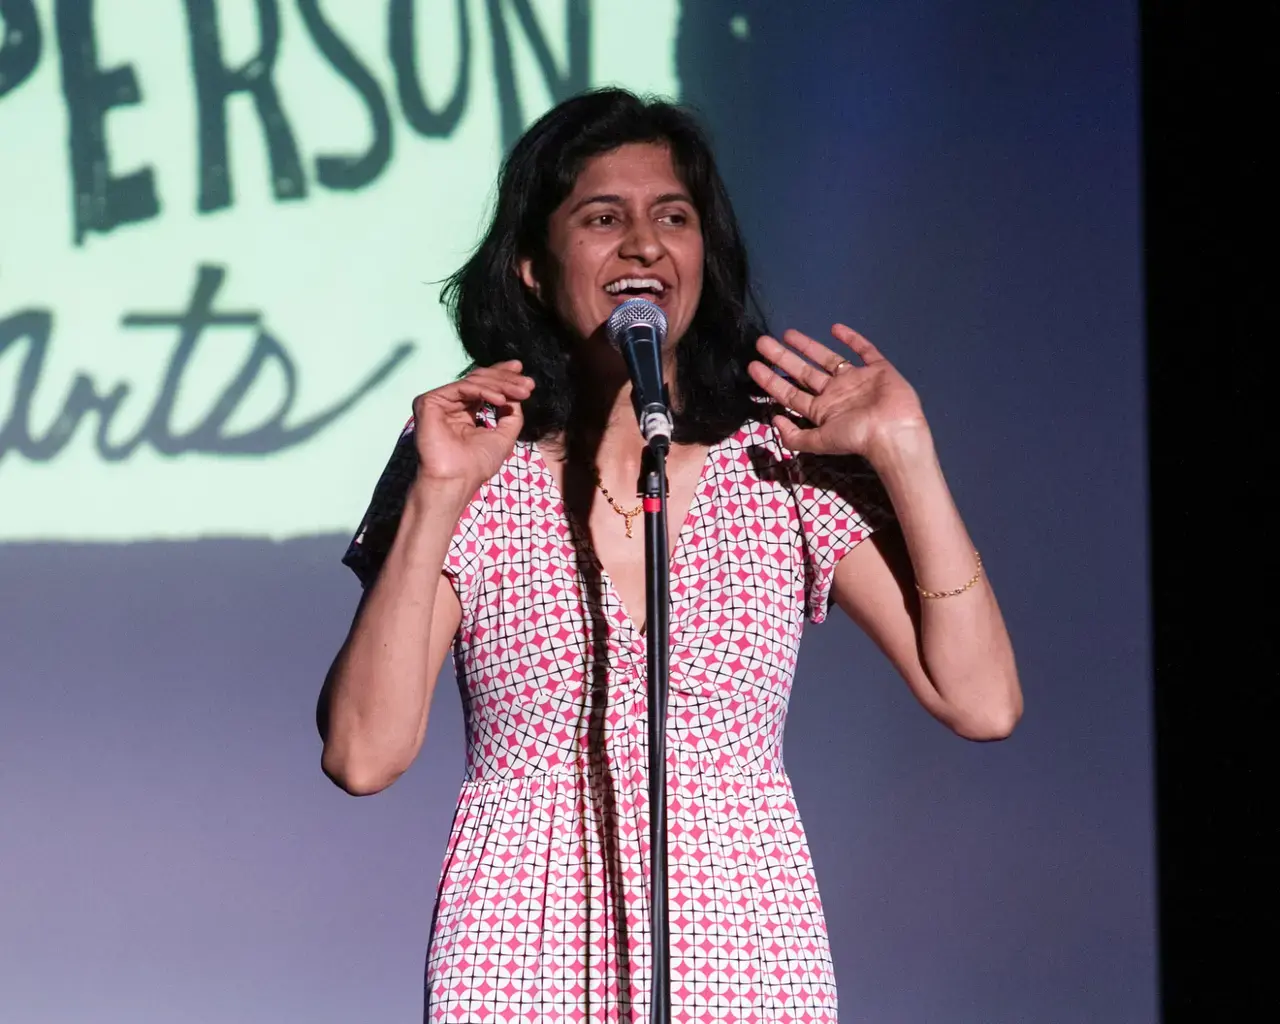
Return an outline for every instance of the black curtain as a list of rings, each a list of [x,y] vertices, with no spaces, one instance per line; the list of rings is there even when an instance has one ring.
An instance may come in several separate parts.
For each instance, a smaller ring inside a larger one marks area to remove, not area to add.
[[[1268,478],[1274,475],[1274,431],[1268,353],[1277,338],[1273,293],[1275,159],[1266,153],[1277,122],[1274,26],[1264,22],[1264,6],[1146,0],[1141,10],[1150,461],[1161,959],[1163,1019],[1170,1024],[1260,1019],[1275,1001],[1267,996],[1272,923],[1265,915],[1275,892],[1275,797],[1263,778],[1275,725],[1276,660],[1273,619],[1277,603]]]

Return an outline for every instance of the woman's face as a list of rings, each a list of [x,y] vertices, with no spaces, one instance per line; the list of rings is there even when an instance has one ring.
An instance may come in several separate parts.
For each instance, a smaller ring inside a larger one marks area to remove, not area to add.
[[[659,143],[628,144],[586,161],[570,194],[552,214],[548,226],[548,254],[554,281],[540,280],[533,260],[522,260],[519,270],[524,282],[544,302],[553,303],[561,319],[582,339],[596,338],[615,306],[631,297],[642,296],[662,308],[668,320],[668,345],[675,345],[688,329],[700,301],[703,271],[703,241],[698,211],[674,168],[669,147]]]

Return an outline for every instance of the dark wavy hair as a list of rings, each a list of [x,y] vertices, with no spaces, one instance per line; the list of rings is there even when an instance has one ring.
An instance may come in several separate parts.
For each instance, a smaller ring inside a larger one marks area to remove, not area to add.
[[[693,322],[675,350],[679,408],[674,411],[675,441],[716,443],[759,415],[761,391],[746,373],[759,335],[767,328],[750,286],[746,250],[724,183],[718,173],[706,134],[689,112],[668,102],[642,99],[621,89],[604,89],[575,96],[550,110],[520,138],[502,165],[494,217],[483,240],[468,261],[446,281],[441,295],[473,368],[518,358],[537,386],[524,404],[523,441],[545,440],[567,430],[576,392],[570,335],[554,311],[535,299],[516,272],[522,257],[546,267],[549,217],[570,193],[586,160],[630,143],[662,142],[669,146],[675,168],[699,212],[704,242],[703,287]]]

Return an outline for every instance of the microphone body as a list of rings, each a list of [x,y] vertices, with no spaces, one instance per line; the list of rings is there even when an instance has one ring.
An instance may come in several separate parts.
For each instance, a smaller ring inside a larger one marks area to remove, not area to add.
[[[661,350],[667,331],[666,316],[657,305],[643,298],[632,298],[618,305],[606,324],[606,334],[609,340],[623,355],[632,382],[632,400],[641,434],[647,443],[669,446],[673,432],[668,393],[663,374]]]

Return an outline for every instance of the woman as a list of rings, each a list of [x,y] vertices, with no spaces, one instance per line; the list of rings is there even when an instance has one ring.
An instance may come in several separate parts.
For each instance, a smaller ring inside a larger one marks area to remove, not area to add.
[[[662,307],[670,325],[664,350],[677,430],[668,462],[672,560],[671,683],[668,748],[673,1020],[836,1020],[836,996],[821,905],[781,753],[783,722],[803,620],[822,621],[833,599],[887,654],[924,707],[959,734],[976,740],[1006,737],[1022,711],[1012,650],[993,595],[942,476],[914,390],[870,343],[842,324],[832,334],[860,358],[856,366],[802,333],[767,337],[749,314],[746,255],[725,190],[700,129],[679,109],[612,89],[571,99],[545,115],[517,144],[503,168],[494,221],[476,253],[449,283],[445,294],[473,368],[462,379],[421,395],[346,559],[367,590],[320,698],[324,772],[350,793],[373,793],[392,783],[419,752],[437,674],[451,645],[465,711],[468,765],[442,873],[426,970],[429,1020],[639,1021],[647,1012],[649,971],[643,538],[633,526],[642,449],[622,360],[601,329],[617,302],[641,293]]]

